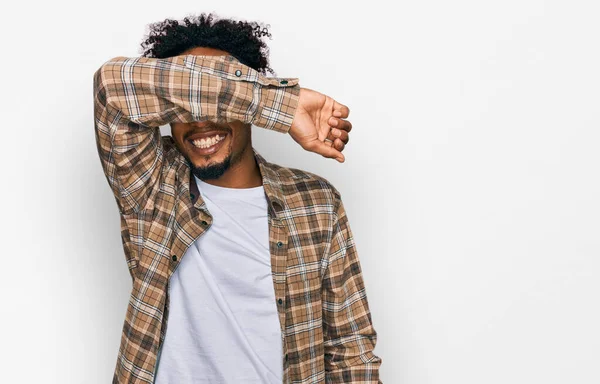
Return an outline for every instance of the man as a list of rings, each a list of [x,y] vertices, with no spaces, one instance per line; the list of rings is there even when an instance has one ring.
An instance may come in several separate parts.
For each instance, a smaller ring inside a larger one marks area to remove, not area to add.
[[[113,57],[94,73],[94,109],[97,146],[103,169],[119,208],[123,246],[133,285],[125,318],[113,383],[193,384],[210,383],[379,383],[380,358],[373,353],[377,337],[372,323],[357,252],[339,191],[318,175],[268,162],[251,145],[251,125],[288,134],[303,148],[341,162],[351,126],[348,108],[323,94],[300,87],[296,78],[267,77],[268,62],[260,24],[214,19],[203,14],[196,20],[186,17],[183,24],[169,19],[154,25],[146,44],[153,46],[141,58]],[[161,136],[159,127],[170,123],[172,136]]]

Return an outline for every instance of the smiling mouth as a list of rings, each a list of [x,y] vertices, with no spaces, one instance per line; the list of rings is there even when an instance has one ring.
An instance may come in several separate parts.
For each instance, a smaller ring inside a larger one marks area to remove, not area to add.
[[[194,152],[201,155],[206,155],[214,153],[218,151],[224,143],[229,135],[229,132],[218,131],[220,132],[212,132],[204,134],[198,134],[192,135],[190,139],[187,140],[190,144]]]

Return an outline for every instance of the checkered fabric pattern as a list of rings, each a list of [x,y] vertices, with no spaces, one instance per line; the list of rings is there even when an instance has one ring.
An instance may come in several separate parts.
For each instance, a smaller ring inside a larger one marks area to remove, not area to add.
[[[199,192],[189,166],[170,136],[161,136],[159,127],[170,122],[215,121],[237,120],[282,133],[289,131],[298,103],[300,89],[298,79],[268,77],[241,63],[233,56],[180,55],[169,58],[117,57],[105,62],[94,74],[94,106],[96,143],[102,167],[120,212],[121,235],[126,261],[132,280],[132,288],[123,327],[112,383],[153,383],[158,349],[164,340],[168,324],[169,304],[168,286],[170,277],[193,242],[212,226],[212,217]],[[377,338],[372,322],[356,247],[339,191],[324,178],[309,172],[268,162],[253,148],[268,202],[268,216],[272,273],[284,349],[281,362],[284,370],[283,383],[380,383],[379,370],[382,359],[373,353]]]

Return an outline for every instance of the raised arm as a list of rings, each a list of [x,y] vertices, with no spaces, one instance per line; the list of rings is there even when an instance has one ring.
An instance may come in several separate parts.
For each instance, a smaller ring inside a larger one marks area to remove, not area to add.
[[[162,140],[159,127],[170,122],[180,122],[185,123],[204,120],[229,121],[237,120],[286,134],[290,129],[298,102],[300,87],[296,78],[269,78],[240,62],[232,56],[213,56],[181,55],[162,59],[139,57],[116,57],[104,63],[94,74],[94,110],[96,143],[104,172],[115,197],[121,214],[141,211],[159,186],[158,181],[165,161]]]
[[[377,339],[377,333],[373,326],[360,264],[353,237],[341,197],[339,197],[328,260],[327,269],[323,279],[322,290],[324,329],[325,377],[328,384],[348,383],[359,384],[380,384],[379,371],[382,359],[373,353]]]

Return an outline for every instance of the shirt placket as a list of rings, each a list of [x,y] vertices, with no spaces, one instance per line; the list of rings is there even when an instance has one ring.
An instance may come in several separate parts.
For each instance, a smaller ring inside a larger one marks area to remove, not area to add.
[[[286,319],[286,308],[290,305],[286,299],[286,277],[287,261],[288,239],[288,231],[286,225],[280,217],[281,206],[276,202],[269,205],[269,211],[268,215],[270,244],[271,265],[276,303],[278,310],[278,314],[281,332],[281,336],[283,348],[282,365],[283,363],[283,383],[289,383],[288,356],[287,344],[285,339]]]

